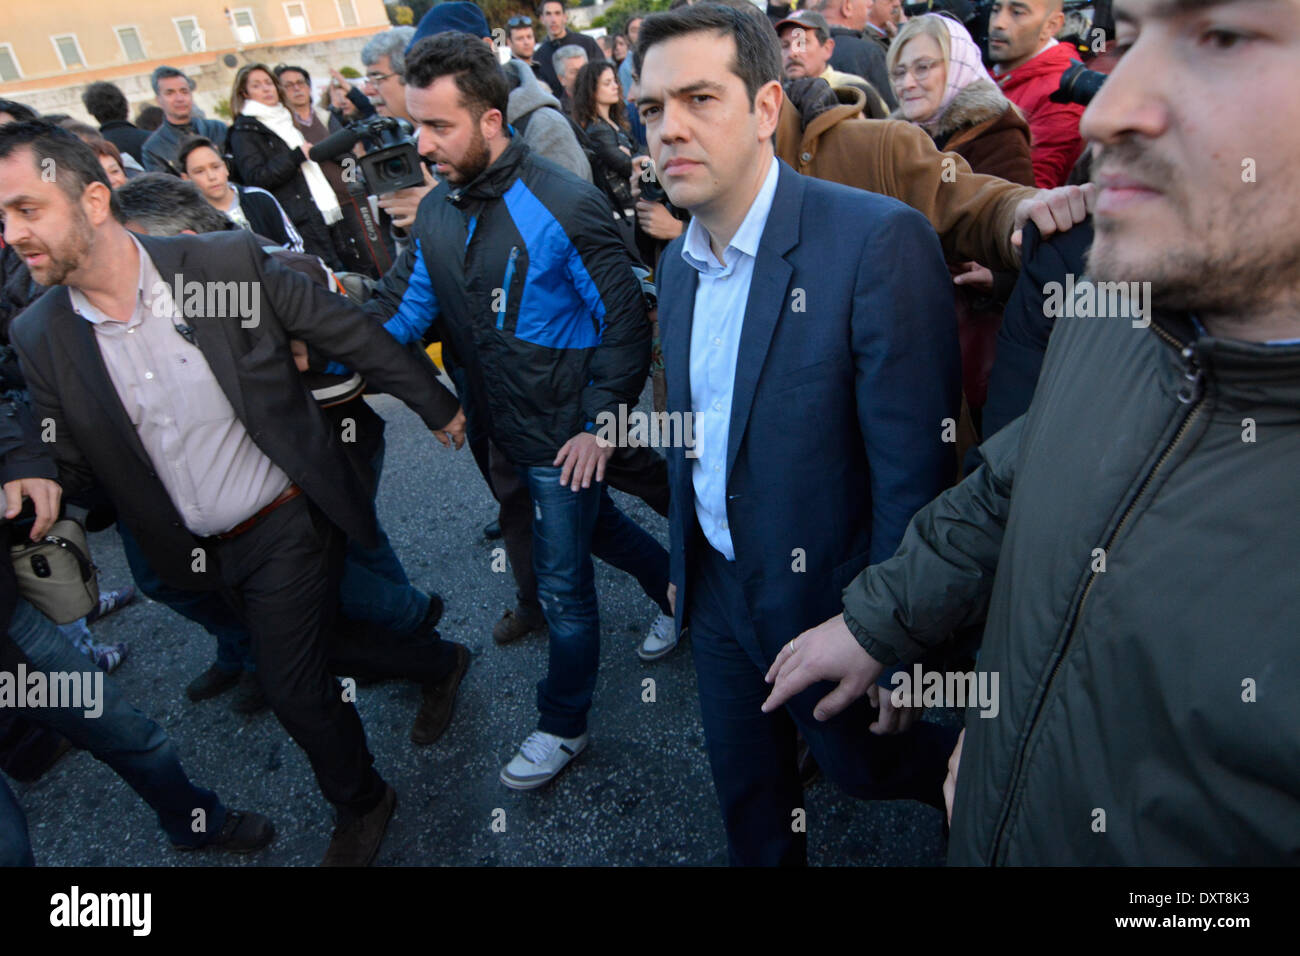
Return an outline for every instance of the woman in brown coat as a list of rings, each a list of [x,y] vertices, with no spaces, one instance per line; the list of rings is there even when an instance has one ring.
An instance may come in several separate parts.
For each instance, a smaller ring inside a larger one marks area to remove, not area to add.
[[[891,118],[912,122],[926,131],[939,149],[959,153],[975,171],[1032,187],[1034,183],[1029,129],[1025,119],[994,83],[983,66],[977,46],[961,23],[942,15],[928,14],[908,20],[896,37],[887,56],[887,68],[900,105]],[[976,425],[985,398],[1004,301],[1015,279],[1014,273],[996,273],[975,262],[950,263],[957,289],[957,308],[962,351],[964,392]]]

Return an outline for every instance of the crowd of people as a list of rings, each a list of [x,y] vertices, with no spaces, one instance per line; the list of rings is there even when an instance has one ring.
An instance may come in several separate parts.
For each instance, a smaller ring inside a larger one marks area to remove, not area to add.
[[[96,645],[87,625],[144,593],[213,635],[215,659],[185,690],[194,702],[229,693],[241,714],[269,708],[305,754],[336,819],[324,864],[369,865],[398,802],[336,677],[412,680],[423,692],[409,737],[427,747],[447,732],[471,654],[439,632],[445,598],[414,588],[376,513],[386,426],[363,396],[385,391],[409,405],[445,447],[468,448],[499,509],[486,534],[501,537],[518,593],[492,631],[497,646],[545,633],[550,648],[531,726],[499,773],[505,788],[544,787],[587,747],[602,644],[593,557],[633,576],[648,599],[644,662],[691,644],[707,752],[733,865],[801,865],[809,835],[792,821],[816,772],[861,799],[915,799],[947,813],[953,864],[1294,863],[1300,856],[1300,783],[1296,723],[1295,475],[1300,464],[1296,132],[1275,119],[1300,104],[1287,72],[1300,49],[1300,0],[1271,0],[1267,17],[1243,5],[1116,0],[1105,59],[1069,39],[1063,0],[934,3],[909,18],[898,0],[810,0],[800,9],[721,0],[635,15],[600,40],[572,31],[561,0],[492,28],[478,5],[453,0],[365,42],[359,89],[335,69],[318,95],[306,67],[246,62],[232,80],[229,124],[202,115],[185,72],[163,65],[151,75],[160,118],[150,130],[113,83],[90,83],[82,99],[99,128],[0,99],[2,474],[11,544],[42,540],[70,503],[92,528],[116,528],[134,580],[67,625],[38,611],[7,563],[0,592],[0,668],[87,674],[119,666],[127,647]],[[18,780],[38,777],[72,745],[92,751],[141,795],[177,848],[254,852],[274,840],[274,823],[191,782],[169,737],[107,681],[101,716],[68,707],[0,714],[0,765]],[[892,691],[912,670],[1000,676],[998,706],[952,727]],[[689,441],[610,440],[599,423],[624,419],[650,385],[655,413],[691,421]],[[0,777],[0,864],[34,862],[22,809]],[[1143,287],[1113,314],[1052,306],[1053,286]],[[641,499],[668,521],[668,549],[618,507],[610,488]],[[407,178],[380,185],[357,172],[380,150]],[[229,291],[219,308],[192,306],[186,284]],[[1085,61],[1094,68],[1087,97],[1069,92]]]

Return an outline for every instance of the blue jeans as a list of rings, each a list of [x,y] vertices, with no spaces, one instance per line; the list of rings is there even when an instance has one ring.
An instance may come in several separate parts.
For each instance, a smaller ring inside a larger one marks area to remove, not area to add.
[[[600,632],[592,554],[598,537],[602,559],[615,563],[609,555],[619,555],[618,566],[639,577],[663,576],[661,594],[667,588],[667,566],[662,547],[615,506],[604,483],[593,482],[592,487],[575,492],[559,483],[561,467],[533,466],[519,469],[522,478],[527,482],[534,507],[533,534],[533,563],[538,585],[538,594],[550,632],[548,674],[538,685],[539,730],[564,737],[576,737],[585,732],[598,671]]]
[[[385,532],[377,519],[378,543],[375,548],[364,548],[352,539],[348,542],[340,587],[340,606],[343,616],[349,620],[372,622],[399,634],[414,631],[429,610],[429,597],[412,586]],[[374,474],[374,488],[377,492],[383,468],[385,446],[382,441],[369,463]]]
[[[9,636],[27,659],[29,671],[82,673],[89,682],[97,675],[102,682],[102,712],[96,717],[86,717],[85,708],[35,708],[23,712],[33,722],[58,732],[108,765],[152,807],[171,843],[193,847],[202,846],[221,831],[227,811],[215,793],[195,786],[186,775],[173,743],[160,726],[130,705],[113,683],[69,644],[57,627],[27,602],[19,598],[10,625]],[[32,854],[24,817],[8,787],[0,779],[0,865],[31,864]],[[195,832],[196,810],[203,810],[201,832]]]

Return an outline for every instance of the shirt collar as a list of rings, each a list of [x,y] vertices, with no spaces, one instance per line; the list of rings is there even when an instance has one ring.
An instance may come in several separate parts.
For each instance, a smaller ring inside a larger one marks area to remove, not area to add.
[[[139,270],[137,283],[136,314],[125,323],[112,323],[130,325],[136,323],[139,312],[139,306],[142,302],[147,308],[152,306],[153,292],[158,276],[151,259],[135,235],[127,232],[139,253]],[[105,322],[114,322],[92,305],[79,289],[69,287],[69,294],[72,307],[80,316],[97,326]]]
[[[746,215],[724,252],[726,264],[721,263],[712,251],[709,234],[697,218],[693,218],[688,226],[681,252],[683,260],[702,274],[713,276],[725,275],[733,271],[738,259],[737,253],[755,257],[757,253],[774,198],[779,175],[779,161],[773,157],[767,176]]]
[[[1269,347],[1286,347],[1300,345],[1300,338],[1269,340],[1258,343]],[[1197,317],[1189,314],[1195,330],[1200,337],[1210,337],[1211,334]]]

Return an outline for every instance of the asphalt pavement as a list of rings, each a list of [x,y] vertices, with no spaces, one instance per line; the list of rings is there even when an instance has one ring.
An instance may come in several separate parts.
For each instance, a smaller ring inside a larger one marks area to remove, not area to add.
[[[515,596],[512,577],[492,570],[495,546],[481,531],[495,515],[495,504],[467,449],[454,453],[438,445],[414,413],[386,395],[368,399],[388,422],[386,463],[378,502],[381,519],[415,586],[443,594],[448,606],[440,628],[444,637],[467,644],[473,655],[448,732],[433,746],[416,747],[407,736],[421,698],[415,684],[392,682],[358,688],[358,706],[378,768],[399,793],[397,810],[377,861],[378,865],[726,865],[726,844],[703,741],[694,671],[689,645],[650,665],[639,661],[634,651],[657,612],[633,579],[598,562],[596,576],[602,626],[602,658],[586,751],[546,788],[524,793],[509,792],[497,779],[501,768],[536,724],[535,686],[546,665],[546,640],[536,635],[502,648],[493,643],[490,629]],[[192,779],[218,792],[227,805],[267,813],[279,831],[272,846],[246,858],[214,853],[183,854],[171,849],[149,808],[110,769],[85,752],[73,752],[36,784],[13,786],[27,813],[37,864],[70,866],[317,865],[326,848],[332,824],[305,757],[269,711],[248,718],[230,712],[228,695],[194,705],[183,688],[215,658],[212,637],[162,605],[143,599],[91,627],[98,641],[128,641],[130,657],[110,679],[172,736]],[[942,862],[941,813],[916,803],[856,801],[822,779],[806,792],[810,862],[825,865],[934,865]],[[103,589],[131,581],[115,531],[90,536]],[[667,523],[638,500],[615,493],[617,504],[666,545]],[[648,701],[646,678],[653,679],[653,701]]]

